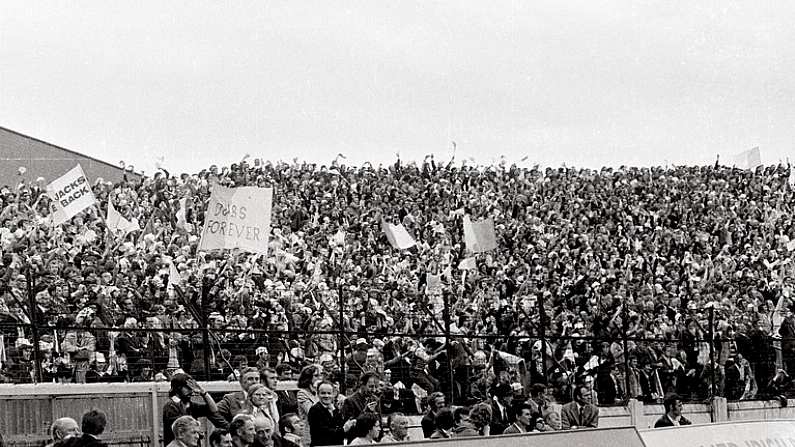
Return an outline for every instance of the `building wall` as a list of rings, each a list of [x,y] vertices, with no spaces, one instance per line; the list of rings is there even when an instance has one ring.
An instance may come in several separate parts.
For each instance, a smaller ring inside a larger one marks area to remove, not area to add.
[[[23,178],[29,182],[35,182],[38,177],[43,177],[47,183],[63,174],[79,163],[92,184],[99,176],[107,181],[122,181],[124,173],[122,169],[115,165],[95,159],[61,147],[0,127],[0,185],[14,186]],[[27,171],[22,178],[18,174],[18,167],[25,167]],[[128,178],[140,179],[138,174],[128,174]]]

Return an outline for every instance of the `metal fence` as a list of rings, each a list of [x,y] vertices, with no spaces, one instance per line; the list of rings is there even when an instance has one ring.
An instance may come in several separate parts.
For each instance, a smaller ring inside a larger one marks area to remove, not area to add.
[[[515,391],[526,395],[534,384],[544,384],[558,401],[569,401],[574,383],[587,381],[600,405],[622,404],[632,397],[645,402],[660,402],[664,394],[675,390],[687,400],[696,401],[720,395],[731,400],[777,397],[789,393],[791,384],[786,373],[792,357],[782,346],[795,343],[757,331],[746,334],[717,334],[713,308],[700,310],[701,320],[693,317],[694,333],[680,332],[679,337],[654,338],[630,334],[627,306],[614,311],[620,336],[580,335],[584,328],[566,328],[559,315],[551,316],[543,299],[531,308],[513,308],[522,324],[500,321],[495,309],[487,319],[467,323],[462,307],[479,305],[456,296],[440,293],[408,298],[375,288],[351,292],[341,288],[333,292],[307,295],[286,305],[293,306],[289,321],[272,321],[262,317],[259,330],[244,322],[218,321],[209,303],[210,286],[206,284],[191,297],[179,293],[186,312],[199,324],[182,326],[176,315],[158,316],[137,314],[139,325],[104,327],[97,318],[90,327],[61,325],[25,324],[13,319],[0,320],[0,334],[5,349],[0,357],[4,382],[44,382],[144,381],[157,379],[156,374],[181,369],[201,380],[226,380],[244,363],[259,366],[325,364],[328,377],[338,381],[343,393],[354,387],[361,371],[390,372],[389,383],[403,385],[398,392],[404,395],[444,392],[450,402],[462,404],[488,397],[493,382],[512,384]],[[380,342],[383,358],[371,362],[359,340],[363,338],[367,347]],[[401,304],[388,307],[397,311],[389,316],[376,304],[395,300]],[[114,374],[102,375],[108,368]]]

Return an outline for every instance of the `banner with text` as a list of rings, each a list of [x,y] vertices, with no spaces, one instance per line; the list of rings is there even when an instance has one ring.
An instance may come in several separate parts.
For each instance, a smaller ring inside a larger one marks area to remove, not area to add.
[[[205,214],[205,222],[200,243],[199,250],[227,249],[238,248],[249,252],[267,254],[268,236],[270,231],[273,188],[251,187],[227,188],[219,186],[214,186],[211,192],[211,198]]]
[[[54,206],[54,211],[52,215],[52,224],[59,225],[67,221],[82,211],[96,203],[96,199],[88,181],[80,165],[79,164],[59,178],[47,185],[47,195],[52,199]]]

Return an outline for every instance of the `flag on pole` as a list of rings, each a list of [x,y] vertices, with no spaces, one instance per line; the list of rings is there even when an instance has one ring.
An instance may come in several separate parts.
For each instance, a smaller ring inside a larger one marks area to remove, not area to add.
[[[795,188],[795,168],[790,168],[790,173],[788,178],[788,182],[791,188]]]
[[[154,235],[155,231],[154,224],[154,220],[155,214],[154,216],[154,212],[147,221],[138,239],[137,243],[140,244],[143,242],[146,235],[150,234]]]
[[[59,225],[67,221],[82,211],[92,206],[96,203],[96,199],[88,181],[80,165],[79,164],[59,178],[55,180],[47,186],[47,194],[52,200],[55,206],[55,210],[52,217],[52,221],[53,225]]]
[[[463,221],[464,237],[467,250],[476,253],[484,252],[496,249],[497,245],[493,222],[491,218],[476,222],[472,222],[468,214]]]
[[[167,259],[168,264],[169,268],[169,276],[168,280],[167,289],[173,289],[174,286],[178,286],[182,284],[182,279],[181,275],[178,270],[174,264],[172,259]]]
[[[735,155],[735,166],[741,169],[750,170],[754,170],[758,167],[762,165],[761,156],[760,150],[758,146],[748,150]]]
[[[496,350],[496,352],[509,366],[514,367],[518,366],[522,362],[524,362],[524,359],[518,356],[502,351]]]
[[[127,220],[117,211],[110,200],[108,202],[108,208],[106,222],[107,228],[112,234],[125,236],[131,232],[140,230],[140,228],[137,224]]]
[[[417,244],[402,224],[390,224],[385,221],[382,221],[382,229],[386,235],[389,242],[393,247],[402,250],[410,248]]]

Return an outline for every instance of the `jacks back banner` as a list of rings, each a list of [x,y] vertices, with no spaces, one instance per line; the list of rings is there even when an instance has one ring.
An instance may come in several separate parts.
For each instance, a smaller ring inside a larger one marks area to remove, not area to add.
[[[198,250],[229,249],[238,248],[249,252],[267,254],[268,238],[271,222],[272,197],[273,189],[252,187],[227,188],[214,185],[208,207],[205,213],[205,222],[200,244]]]
[[[85,209],[95,204],[96,200],[90,185],[80,165],[79,164],[59,178],[47,185],[47,194],[52,199],[54,206],[54,211],[52,215],[52,224],[59,225],[67,221]]]

